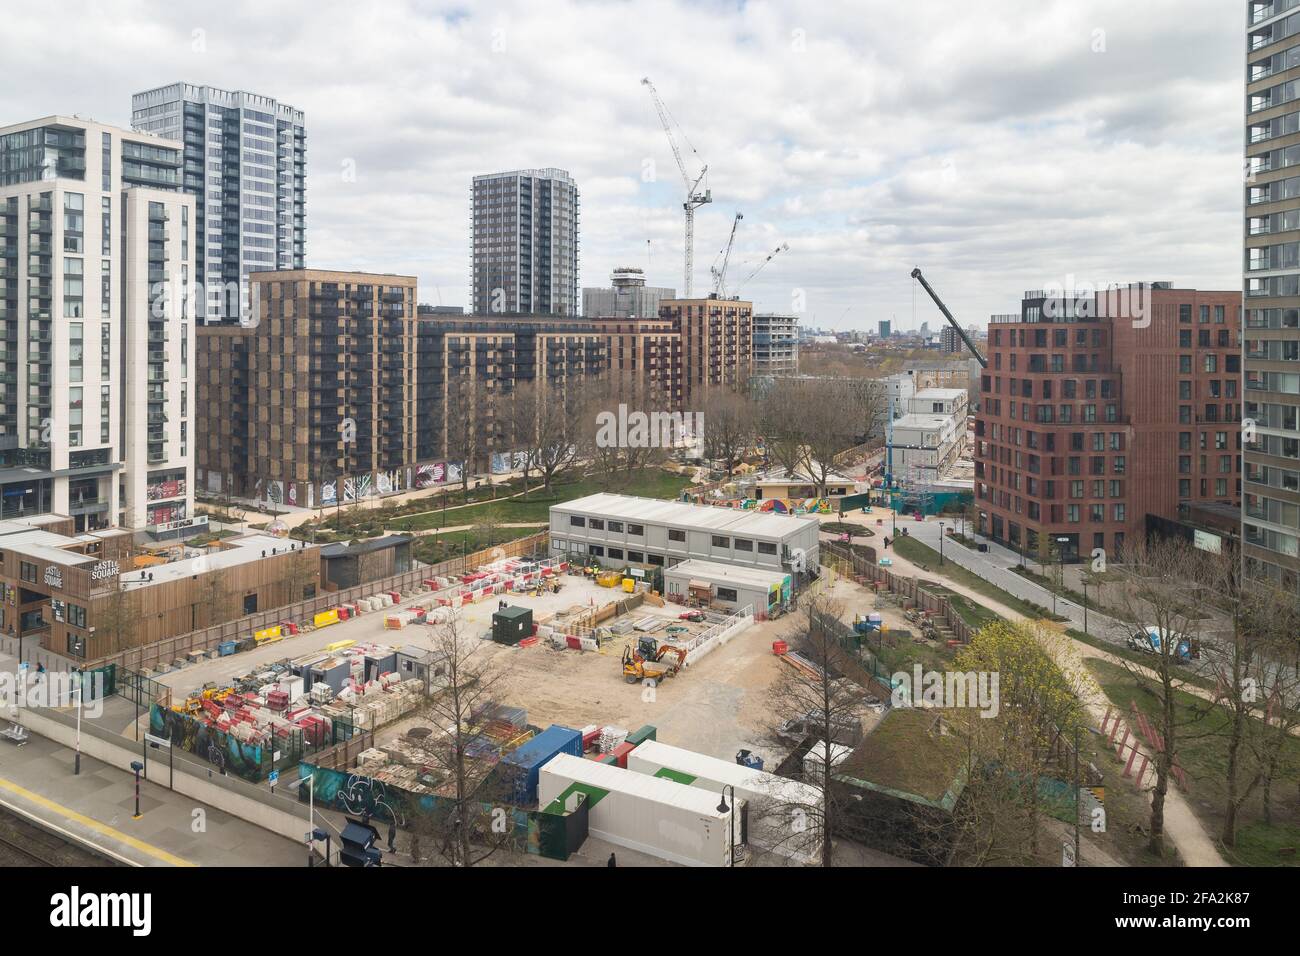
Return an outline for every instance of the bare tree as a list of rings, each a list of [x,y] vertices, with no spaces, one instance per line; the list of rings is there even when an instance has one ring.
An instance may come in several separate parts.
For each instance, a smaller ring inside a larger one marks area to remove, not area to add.
[[[702,410],[704,418],[704,454],[706,458],[723,462],[725,473],[730,476],[748,448],[753,444],[756,424],[756,408],[753,402],[738,394],[724,390],[716,390],[709,395]]]
[[[860,662],[844,648],[847,628],[843,623],[844,608],[840,603],[819,594],[807,597],[796,630],[787,637],[790,644],[810,667],[788,668],[771,690],[772,713],[784,722],[787,732],[774,728],[775,734],[801,736],[814,748],[824,748],[811,773],[804,773],[804,781],[818,792],[820,805],[812,809],[802,803],[785,804],[775,792],[769,812],[799,818],[801,826],[792,828],[776,852],[791,851],[810,856],[824,867],[832,867],[833,835],[847,828],[849,799],[834,777],[835,763],[830,752],[836,743],[852,747],[858,743],[870,694],[865,685],[869,678]]]
[[[1179,707],[1179,667],[1199,641],[1202,627],[1212,610],[1207,583],[1213,579],[1206,566],[1207,555],[1178,540],[1156,539],[1132,541],[1126,550],[1127,580],[1112,607],[1112,614],[1151,645],[1152,651],[1139,664],[1122,658],[1121,663],[1143,693],[1155,699],[1153,728],[1160,740],[1150,742],[1155,783],[1151,798],[1148,849],[1157,856],[1164,855],[1164,806],[1180,751],[1186,740],[1205,735],[1191,730],[1210,710]]]
[[[1220,598],[1215,602],[1227,612],[1230,627],[1228,636],[1212,656],[1209,668],[1215,679],[1215,702],[1226,716],[1223,732],[1227,749],[1225,776],[1227,788],[1220,838],[1225,847],[1236,847],[1239,819],[1248,802],[1262,789],[1265,817],[1271,822],[1272,802],[1271,783],[1286,761],[1288,740],[1299,716],[1294,708],[1300,685],[1296,669],[1300,612],[1293,597],[1264,582],[1244,591],[1236,554],[1204,555],[1198,565],[1208,577],[1201,584]]]
[[[446,406],[446,448],[449,459],[459,464],[462,470],[462,492],[467,493],[470,474],[483,454],[484,440],[482,432],[483,422],[486,416],[487,400],[483,385],[471,378],[467,369],[453,370],[448,371]]]
[[[431,812],[413,813],[406,822],[418,847],[432,849],[434,860],[453,867],[475,867],[509,844],[513,826],[503,826],[510,813],[491,783],[496,763],[469,754],[470,745],[476,740],[475,722],[492,707],[494,694],[507,670],[493,659],[494,645],[466,633],[458,614],[443,623],[433,625],[429,666],[433,669],[429,694],[419,714],[443,734],[425,745],[443,782]]]

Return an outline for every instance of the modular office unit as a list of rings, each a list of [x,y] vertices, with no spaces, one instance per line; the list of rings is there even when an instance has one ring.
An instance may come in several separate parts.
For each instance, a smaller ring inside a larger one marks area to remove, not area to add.
[[[747,803],[748,812],[747,835],[750,846],[757,852],[775,853],[802,862],[810,862],[819,858],[824,804],[820,790],[807,784],[729,761],[650,740],[639,745],[627,756],[627,770],[654,776],[668,776],[677,781],[718,794],[733,786],[736,796]]]
[[[819,521],[813,517],[776,514],[603,493],[599,493],[550,507],[550,540],[553,555],[575,554],[593,557],[612,567],[627,563],[670,567],[689,558],[781,572],[817,572]]]
[[[739,842],[743,828],[738,818],[733,825],[734,800],[728,798],[728,810],[720,811],[718,795],[700,788],[561,753],[541,767],[539,781],[539,806],[546,808],[555,801],[557,810],[571,809],[570,801],[585,797],[588,807],[589,832],[603,840],[679,864],[691,866],[727,866],[730,862],[732,833]]]
[[[669,569],[664,574],[665,593],[672,598],[690,596],[692,584],[707,584],[712,594],[712,606],[729,610],[752,609],[756,617],[763,618],[774,607],[790,601],[792,593],[792,576],[788,573],[736,566],[697,560],[687,560]]]

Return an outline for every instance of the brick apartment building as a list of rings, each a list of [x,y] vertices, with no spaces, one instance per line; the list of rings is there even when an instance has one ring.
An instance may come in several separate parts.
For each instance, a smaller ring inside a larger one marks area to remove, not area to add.
[[[250,278],[256,314],[247,326],[199,326],[198,341],[199,381],[197,399],[200,421],[196,468],[198,487],[212,493],[308,507],[335,502],[334,495],[363,497],[404,488],[415,442],[417,389],[415,336],[416,282],[415,277],[315,270],[252,273]]]
[[[976,420],[975,492],[980,532],[1030,555],[1050,554],[1054,543],[1068,562],[1102,547],[1110,558],[1121,557],[1126,542],[1145,536],[1149,518],[1180,521],[1198,506],[1239,506],[1241,498],[1241,293],[1174,289],[1158,283],[1098,295],[1051,297],[1042,292],[1026,293],[1019,314],[991,318],[988,342],[989,364],[981,376],[981,407]]]
[[[685,410],[697,410],[712,389],[724,386],[737,391],[747,387],[753,371],[753,303],[731,298],[710,297],[702,299],[677,299],[660,301],[660,318],[672,321],[681,339],[682,383],[682,399]]]

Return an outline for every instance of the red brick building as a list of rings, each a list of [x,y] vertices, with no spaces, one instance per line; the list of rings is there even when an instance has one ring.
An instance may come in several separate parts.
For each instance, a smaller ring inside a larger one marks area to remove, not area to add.
[[[989,327],[989,366],[982,372],[980,409],[976,416],[975,491],[981,533],[1034,556],[1050,554],[1054,543],[1068,562],[1103,548],[1111,560],[1121,556],[1126,542],[1145,535],[1147,515],[1176,520],[1189,508],[1211,502],[1238,507],[1241,499],[1240,293],[1173,289],[1159,283],[1093,295],[1026,293],[1019,315],[994,316]]]

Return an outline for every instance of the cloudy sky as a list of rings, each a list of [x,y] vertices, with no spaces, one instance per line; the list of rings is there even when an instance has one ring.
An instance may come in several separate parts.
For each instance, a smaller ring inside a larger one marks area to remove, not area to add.
[[[432,0],[76,3],[55,1],[7,6],[0,41],[8,81],[0,87],[0,125],[63,112],[127,126],[132,93],[179,80],[267,94],[306,111],[308,134],[307,265],[416,274],[423,302],[464,305],[469,291],[469,189],[474,173],[554,165],[571,171],[582,192],[582,284],[603,286],[615,265],[647,266],[652,284],[682,287],[682,184],[642,77],[649,76],[704,163],[715,201],[698,214],[695,282],[702,289],[737,211],[744,213],[729,274],[733,292],[781,242],[790,246],[738,290],[766,310],[802,309],[805,322],[830,329],[865,328],[891,315],[904,328],[942,319],[907,275],[919,264],[961,321],[983,325],[990,313],[1015,311],[1024,289],[1160,278],[1211,289],[1239,289],[1245,5],[1227,0],[935,0],[927,2],[710,3],[669,0],[439,3]]]

